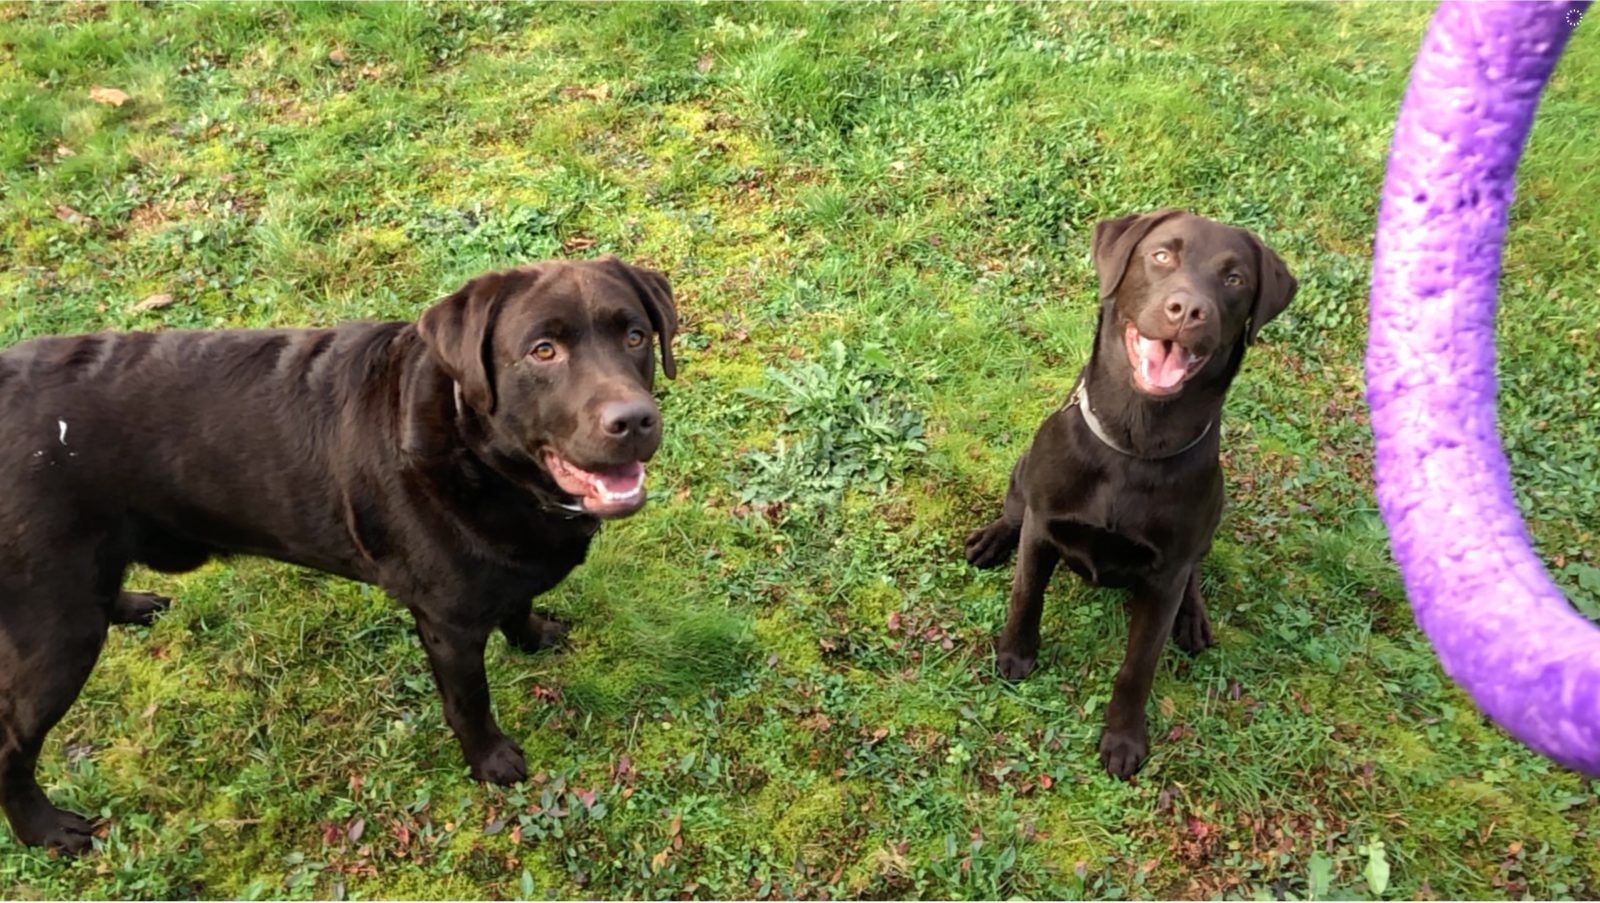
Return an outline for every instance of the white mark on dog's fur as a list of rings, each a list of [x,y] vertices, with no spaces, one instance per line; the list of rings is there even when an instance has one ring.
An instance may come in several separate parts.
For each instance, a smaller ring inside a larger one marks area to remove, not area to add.
[[[58,419],[59,431],[59,441],[62,446],[67,445],[65,440],[68,429],[68,423],[63,419]]]

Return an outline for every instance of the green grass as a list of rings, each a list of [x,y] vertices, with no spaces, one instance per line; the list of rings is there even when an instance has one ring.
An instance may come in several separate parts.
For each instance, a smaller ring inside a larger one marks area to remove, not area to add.
[[[501,722],[527,749],[536,777],[516,793],[471,783],[404,613],[377,592],[264,561],[133,581],[180,600],[153,629],[115,631],[88,689],[46,747],[42,777],[57,802],[110,817],[101,851],[75,862],[20,848],[0,829],[0,883],[7,897],[1214,897],[1591,898],[1600,892],[1600,807],[1595,786],[1532,755],[1485,721],[1443,675],[1412,621],[1374,509],[1361,371],[1370,242],[1392,119],[1430,7],[1400,4],[1107,4],[93,5],[0,6],[0,346],[39,334],[99,329],[328,324],[355,317],[409,318],[480,270],[546,256],[613,252],[671,273],[683,313],[679,380],[661,391],[668,429],[645,512],[607,528],[587,564],[543,602],[576,626],[569,651],[529,658],[491,644],[490,675]],[[1096,219],[1171,204],[1255,228],[1291,262],[1302,291],[1251,354],[1229,402],[1225,460],[1232,500],[1203,576],[1222,645],[1193,661],[1168,653],[1151,704],[1154,758],[1131,785],[1100,773],[1093,746],[1126,630],[1116,598],[1059,578],[1049,593],[1041,671],[1017,687],[993,678],[990,644],[1001,623],[1009,570],[979,575],[959,560],[960,537],[995,510],[1011,462],[1069,387],[1095,322],[1087,240]],[[1600,403],[1598,365],[1600,52],[1580,30],[1547,95],[1521,174],[1501,301],[1502,425],[1532,535],[1581,608],[1600,616]],[[127,92],[120,108],[91,101],[95,85]],[[133,310],[156,293],[172,306]]]

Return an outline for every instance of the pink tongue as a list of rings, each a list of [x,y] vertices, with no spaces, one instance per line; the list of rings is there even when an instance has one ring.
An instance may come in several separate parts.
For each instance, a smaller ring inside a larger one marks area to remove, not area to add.
[[[1187,355],[1177,346],[1160,341],[1147,339],[1141,335],[1137,339],[1143,377],[1152,386],[1162,389],[1172,388],[1181,383],[1185,376]]]
[[[604,472],[596,472],[592,474],[596,482],[607,492],[614,495],[627,494],[637,488],[643,474],[643,464],[635,463]]]

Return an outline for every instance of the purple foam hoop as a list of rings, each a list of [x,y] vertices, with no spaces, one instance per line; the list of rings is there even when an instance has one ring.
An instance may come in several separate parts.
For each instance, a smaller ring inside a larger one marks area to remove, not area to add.
[[[1578,771],[1600,776],[1600,630],[1573,610],[1535,555],[1514,498],[1496,423],[1495,318],[1500,261],[1516,170],[1544,86],[1589,2],[1444,2],[1437,8],[1417,57],[1394,132],[1376,234],[1366,375],[1376,446],[1377,498],[1418,624],[1433,644],[1445,670],[1493,720],[1536,751]]]

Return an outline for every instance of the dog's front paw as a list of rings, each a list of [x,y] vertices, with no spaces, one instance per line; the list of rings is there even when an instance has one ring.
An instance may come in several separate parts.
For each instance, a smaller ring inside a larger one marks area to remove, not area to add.
[[[996,669],[1003,678],[1009,681],[1019,681],[1027,677],[1036,667],[1036,655],[1022,655],[1007,651],[999,651],[996,655]]]
[[[508,642],[514,647],[525,653],[535,653],[562,645],[570,631],[570,626],[557,620],[529,613],[524,621],[518,624],[515,629],[505,631]]]
[[[1172,634],[1174,643],[1183,651],[1192,656],[1197,655],[1215,644],[1212,627],[1204,607],[1184,605],[1177,611]]]
[[[966,537],[964,545],[965,558],[972,565],[981,569],[991,569],[1003,564],[1011,552],[1018,544],[1021,531],[1001,518],[983,528],[974,531]]]
[[[509,738],[502,736],[471,761],[471,774],[475,780],[501,785],[510,785],[525,780],[528,774],[524,754],[520,747]]]
[[[1125,780],[1131,777],[1139,770],[1147,755],[1147,732],[1142,726],[1136,730],[1121,730],[1105,729],[1099,741],[1099,752],[1102,765],[1112,776]]]
[[[110,620],[112,624],[146,626],[152,625],[157,615],[168,608],[172,599],[152,593],[123,591],[113,602],[110,614]]]
[[[37,811],[24,816],[15,826],[17,836],[24,844],[44,847],[55,850],[64,855],[76,855],[88,849],[92,843],[95,825],[86,818],[75,813],[46,804],[39,807]]]

